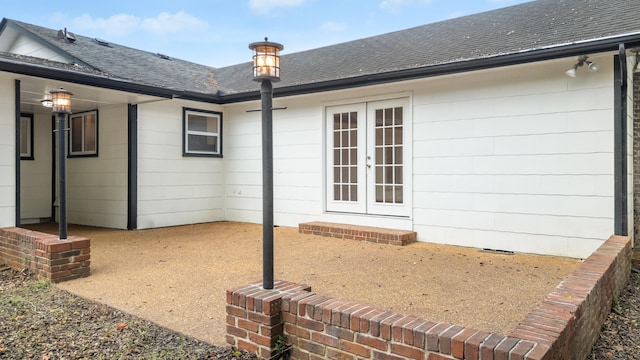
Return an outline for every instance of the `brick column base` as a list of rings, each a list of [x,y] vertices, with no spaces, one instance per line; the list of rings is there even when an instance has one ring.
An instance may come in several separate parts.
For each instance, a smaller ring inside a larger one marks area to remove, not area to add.
[[[46,279],[53,282],[60,282],[90,276],[90,239],[82,237],[71,236],[66,240],[59,240],[58,236],[19,228],[2,228],[0,232],[0,264],[4,264],[18,270],[28,269],[34,273],[37,277]]]
[[[279,338],[283,336],[284,326],[282,310],[282,303],[283,297],[292,295],[299,292],[308,292],[312,289],[308,286],[284,281],[275,281],[273,290],[266,290],[262,288],[262,283],[256,283],[236,289],[227,291],[227,304],[226,308],[227,314],[226,338],[228,344],[253,353],[264,359],[268,359],[276,354],[276,344]]]

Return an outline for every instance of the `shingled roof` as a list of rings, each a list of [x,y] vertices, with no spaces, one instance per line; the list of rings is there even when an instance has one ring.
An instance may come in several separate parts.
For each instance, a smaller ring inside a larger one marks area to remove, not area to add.
[[[617,50],[620,43],[640,47],[640,23],[637,0],[539,0],[513,6],[311,50],[282,55],[282,80],[275,85],[275,95],[280,95],[327,90],[427,76],[604,51]],[[251,63],[246,63],[217,69],[177,59],[163,59],[155,54],[114,44],[107,49],[90,38],[79,36],[74,44],[57,38],[57,31],[12,20],[11,21],[93,68],[114,78],[181,92],[211,96],[212,100],[220,102],[240,101],[257,97],[257,84],[251,80]]]
[[[79,66],[89,67],[115,78],[178,91],[189,91],[210,94],[216,94],[218,90],[214,77],[214,68],[190,62],[124,46],[113,43],[107,43],[96,39],[74,34],[76,40],[72,42],[58,36],[59,30],[55,30],[14,20],[9,21],[37,37],[43,42],[52,48],[56,48],[74,58]]]

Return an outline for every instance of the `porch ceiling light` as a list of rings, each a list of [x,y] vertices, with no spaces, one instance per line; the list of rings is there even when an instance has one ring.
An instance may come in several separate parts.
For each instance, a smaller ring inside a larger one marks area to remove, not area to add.
[[[590,61],[588,60],[588,56],[584,55],[580,55],[578,59],[577,63],[571,68],[566,71],[566,75],[570,77],[575,78],[577,74],[577,69],[582,66],[586,64],[589,72],[594,72],[598,71],[599,67],[599,65],[595,62]]]
[[[53,105],[53,103],[51,99],[43,99],[45,100],[41,100],[42,107],[43,106],[49,108],[51,108]]]
[[[267,37],[265,37],[265,41],[261,42],[256,42],[249,44],[249,48],[254,52],[253,59],[253,81],[270,80],[276,82],[280,80],[280,57],[279,52],[283,49],[283,45],[275,42],[269,42]]]
[[[62,88],[50,91],[52,97],[51,102],[52,100],[52,113],[60,113],[71,114],[71,97],[73,93]]]

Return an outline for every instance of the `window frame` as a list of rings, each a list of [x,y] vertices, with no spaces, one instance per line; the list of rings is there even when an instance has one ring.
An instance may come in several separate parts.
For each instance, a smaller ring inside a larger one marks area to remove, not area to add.
[[[34,114],[30,113],[20,113],[20,160],[34,160]],[[27,140],[28,141],[27,148],[27,152],[23,153],[22,150],[22,142],[23,136],[22,136],[25,131],[23,127],[23,121],[26,120],[28,125],[28,129]]]
[[[67,158],[82,157],[98,157],[99,141],[99,114],[97,109],[93,110],[76,113],[69,115],[68,120],[68,125],[69,131],[67,139]],[[73,137],[73,119],[81,115],[83,120],[82,122],[84,127],[84,120],[85,116],[95,114],[95,150],[90,150],[88,151],[84,149],[84,140],[86,136],[86,132],[82,129],[83,145],[83,151],[72,151]]]
[[[222,147],[223,143],[222,133],[223,129],[223,113],[218,111],[205,110],[185,107],[183,107],[183,117],[182,126],[183,130],[182,139],[182,155],[186,157],[223,157]],[[218,127],[217,132],[197,132],[197,135],[206,136],[213,136],[217,137],[217,152],[209,152],[190,150],[189,151],[188,136],[194,133],[188,130],[189,115],[191,114],[209,117],[218,117]]]

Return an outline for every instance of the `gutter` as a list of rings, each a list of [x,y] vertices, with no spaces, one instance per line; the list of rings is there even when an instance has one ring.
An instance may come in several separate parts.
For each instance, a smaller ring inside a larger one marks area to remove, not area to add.
[[[0,61],[0,71],[4,71],[24,75],[91,86],[96,87],[122,91],[126,91],[140,94],[168,98],[174,98],[178,91],[153,86],[134,83],[128,81],[118,80],[94,74],[82,73],[81,72],[44,66],[45,65],[28,64],[12,61]]]
[[[618,50],[621,43],[631,46],[640,46],[640,33],[633,33],[615,37],[604,38],[594,41],[555,45],[550,47],[488,57],[421,67],[359,76],[313,83],[278,87],[274,87],[274,97],[281,97],[306,94],[388,83],[473,71],[561,58],[582,55],[586,53],[598,53]],[[259,90],[235,94],[220,95],[220,104],[225,104],[259,100],[260,96]]]

